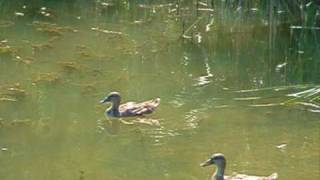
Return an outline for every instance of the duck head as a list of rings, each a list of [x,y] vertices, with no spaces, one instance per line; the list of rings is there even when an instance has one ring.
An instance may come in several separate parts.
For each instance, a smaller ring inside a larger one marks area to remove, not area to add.
[[[217,165],[217,167],[220,167],[224,169],[226,164],[226,160],[223,154],[221,153],[217,153],[215,154],[214,154],[207,160],[200,164],[201,167],[205,167],[213,164]]]
[[[121,93],[116,92],[112,92],[110,93],[105,97],[101,100],[100,99],[100,103],[102,103],[102,104],[107,102],[111,102],[117,104],[119,104],[121,99],[120,94]]]

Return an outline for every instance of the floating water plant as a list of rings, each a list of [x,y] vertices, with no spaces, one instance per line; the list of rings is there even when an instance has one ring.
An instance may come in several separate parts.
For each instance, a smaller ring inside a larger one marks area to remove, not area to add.
[[[14,98],[4,97],[0,97],[0,102],[17,102],[18,100]]]
[[[0,55],[11,55],[15,53],[17,51],[15,49],[7,45],[8,46],[0,46]]]
[[[70,27],[68,26],[63,27],[56,25],[58,24],[45,22],[38,21],[34,21],[31,25],[38,31],[40,32],[44,32],[48,34],[49,36],[56,37],[62,36],[64,32],[78,32],[78,30]]]
[[[34,78],[33,79],[33,83],[35,83],[35,84],[43,82],[52,83],[58,82],[60,79],[60,75],[56,73],[40,73]]]
[[[41,43],[37,44],[32,44],[32,49],[35,51],[40,51],[46,49],[52,49],[53,47],[54,46],[50,43]]]
[[[5,55],[12,56],[16,54],[17,50],[17,49],[14,48],[9,45],[8,46],[8,42],[7,40],[3,40],[1,41],[0,42],[0,55]]]
[[[15,87],[11,87],[7,89],[8,94],[6,95],[8,95],[19,98],[20,97],[25,97],[26,95],[26,91],[23,89],[22,89],[20,85],[16,85]]]
[[[58,64],[62,66],[65,70],[70,72],[71,71],[79,71],[84,69],[84,67],[76,62],[70,61],[59,61]]]
[[[17,62],[20,62],[28,65],[33,63],[35,60],[35,58],[29,56],[22,58],[19,56],[17,56],[15,57]]]
[[[0,28],[5,28],[12,27],[15,23],[12,21],[4,20],[0,20]]]
[[[106,34],[115,35],[123,35],[123,33],[118,31],[114,31],[103,29],[96,27],[92,27],[91,30],[99,32]]]
[[[19,125],[29,125],[33,122],[32,121],[31,119],[13,119],[15,120],[11,120],[10,124],[14,126]]]
[[[5,120],[0,118],[0,127],[8,128],[13,126],[28,125],[32,125],[33,121],[30,119],[21,119]],[[2,151],[6,151],[8,149],[6,148],[1,148]]]
[[[12,102],[16,102],[16,101],[20,100],[26,96],[27,96],[25,89],[23,89],[20,83],[14,83],[16,84],[0,86],[0,101]]]
[[[86,46],[82,45],[77,45],[75,49],[76,49],[76,53],[82,58],[86,59],[91,58],[91,59],[93,58],[97,60],[97,59],[100,60],[105,60],[112,59],[113,57],[112,55],[108,54],[104,54],[96,53],[91,49]]]

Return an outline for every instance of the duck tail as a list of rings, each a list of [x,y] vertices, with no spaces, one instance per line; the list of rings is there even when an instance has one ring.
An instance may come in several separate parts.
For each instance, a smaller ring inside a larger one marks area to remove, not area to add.
[[[276,173],[274,173],[270,175],[269,178],[271,180],[276,180],[278,178],[278,174]]]

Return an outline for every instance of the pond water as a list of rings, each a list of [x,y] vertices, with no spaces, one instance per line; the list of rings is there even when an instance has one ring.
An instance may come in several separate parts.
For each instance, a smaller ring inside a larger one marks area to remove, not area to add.
[[[253,26],[249,23],[235,22],[228,18],[212,21],[211,29],[198,34],[194,28],[188,32],[193,39],[181,39],[184,23],[188,27],[194,22],[190,17],[183,22],[175,16],[174,4],[142,5],[138,3],[85,3],[55,3],[51,1],[45,4],[32,5],[16,2],[15,6],[4,8],[6,3],[2,2],[0,21],[0,167],[0,179],[6,180],[23,179],[106,179],[110,180],[127,179],[209,179],[214,167],[202,168],[198,165],[216,151],[224,153],[228,161],[226,175],[235,172],[257,175],[268,175],[276,171],[281,179],[320,179],[320,121],[319,106],[299,98],[297,102],[291,103],[297,93],[309,90],[318,92],[320,88],[319,42],[308,37],[319,37],[319,31],[311,31],[301,40],[301,31],[295,29],[287,30],[278,29],[270,40],[269,26]],[[111,91],[121,92],[123,101],[141,101],[161,97],[161,104],[153,114],[144,117],[124,119],[134,124],[124,124],[104,116],[104,112],[108,105],[99,105],[99,100]],[[211,22],[211,16],[205,16],[196,28],[205,28],[202,23]]]

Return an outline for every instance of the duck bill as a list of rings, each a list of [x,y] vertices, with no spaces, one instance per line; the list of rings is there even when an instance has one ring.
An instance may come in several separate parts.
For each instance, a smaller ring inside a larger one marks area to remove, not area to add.
[[[101,104],[105,103],[110,101],[108,97],[106,97],[101,100],[100,101]]]
[[[199,165],[202,167],[205,167],[210,165],[213,164],[211,160],[212,159],[209,159]]]

